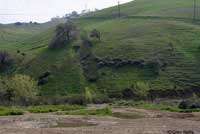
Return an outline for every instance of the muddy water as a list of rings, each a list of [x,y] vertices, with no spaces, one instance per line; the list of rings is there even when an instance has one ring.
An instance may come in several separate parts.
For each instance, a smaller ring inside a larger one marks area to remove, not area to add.
[[[58,122],[57,125],[50,127],[53,128],[61,128],[74,127],[79,127],[90,126],[94,126],[98,124],[88,122],[84,122],[82,121],[80,122]]]
[[[46,118],[45,120],[44,118],[39,120],[35,119],[28,119],[20,121],[12,121],[14,122],[7,124],[11,126],[15,126],[21,128],[61,128],[76,127],[80,127],[93,126],[98,125],[97,123],[89,122],[90,121],[78,120],[74,119],[68,120],[64,118],[62,119]]]

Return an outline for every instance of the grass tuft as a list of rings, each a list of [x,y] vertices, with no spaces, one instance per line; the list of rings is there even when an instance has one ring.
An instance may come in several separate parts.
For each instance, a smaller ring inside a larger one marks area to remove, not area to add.
[[[0,116],[14,115],[22,115],[25,113],[21,110],[20,110],[13,108],[4,107],[0,107]]]
[[[28,111],[32,113],[47,113],[52,112],[63,111],[78,110],[86,108],[84,106],[76,105],[44,105],[42,106],[31,106],[27,108]]]

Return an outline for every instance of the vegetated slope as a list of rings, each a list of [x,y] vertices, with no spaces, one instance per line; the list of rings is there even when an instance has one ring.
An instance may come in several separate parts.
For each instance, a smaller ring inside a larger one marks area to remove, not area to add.
[[[76,58],[73,55],[74,52],[71,51],[66,48],[62,50],[49,50],[44,48],[41,52],[41,54],[39,54],[29,62],[25,63],[25,66],[19,70],[19,72],[23,72],[27,74],[32,76],[37,79],[43,74],[46,72],[50,72],[52,74],[49,78],[48,83],[42,86],[41,93],[43,95],[66,95],[76,93],[80,93],[81,95],[84,88],[84,84],[85,82],[80,64]]]
[[[52,72],[47,84],[41,87],[41,94],[46,95],[66,95],[74,93],[82,93],[83,89],[86,89],[93,93],[89,95],[94,95],[100,92],[111,97],[126,97],[126,89],[137,90],[137,94],[141,96],[146,96],[148,90],[157,90],[161,97],[168,96],[176,96],[176,91],[184,91],[181,95],[185,95],[185,91],[190,94],[195,91],[199,91],[200,84],[199,80],[200,78],[199,59],[200,25],[189,20],[181,20],[158,17],[186,17],[191,18],[192,2],[187,0],[136,0],[121,6],[122,15],[139,16],[159,16],[155,19],[146,17],[136,18],[125,18],[117,19],[112,13],[117,13],[117,6],[83,16],[73,22],[82,30],[89,32],[93,29],[98,29],[101,33],[101,42],[91,38],[92,46],[90,49],[91,53],[90,57],[85,60],[79,60],[79,53],[84,53],[84,51],[76,53],[71,46],[81,42],[74,42],[60,50],[48,50],[47,46],[54,34],[54,27],[48,30],[28,38],[23,44],[19,43],[9,47],[9,50],[21,49],[27,53],[24,61],[19,66],[16,73],[25,73],[32,76],[36,79],[47,71]],[[105,19],[100,17],[109,17]],[[96,60],[90,60],[94,58]]]
[[[102,32],[102,39],[101,43],[95,44],[93,48],[94,54],[101,59],[141,60],[142,59],[146,65],[144,67],[132,66],[128,65],[115,68],[108,66],[99,69],[100,75],[101,75],[97,83],[101,88],[109,89],[114,92],[119,91],[126,88],[130,88],[137,84],[141,86],[141,88],[149,90],[149,89],[158,90],[167,90],[171,89],[178,90],[195,88],[198,89],[200,76],[199,75],[200,69],[198,69],[199,63],[198,56],[199,58],[199,37],[200,33],[199,30],[200,26],[187,23],[174,21],[160,20],[129,19],[123,19],[119,20],[111,20],[105,21],[96,25],[91,25],[85,28],[90,29],[96,28]],[[152,65],[157,66],[155,69]]]

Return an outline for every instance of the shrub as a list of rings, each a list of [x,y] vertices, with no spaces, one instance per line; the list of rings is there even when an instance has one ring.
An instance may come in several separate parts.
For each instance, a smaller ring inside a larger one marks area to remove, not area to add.
[[[154,58],[150,61],[149,61],[147,65],[150,67],[148,68],[150,68],[154,71],[155,75],[159,75],[162,67],[163,65],[163,63],[156,57]]]
[[[89,48],[93,46],[91,41],[87,38],[83,38],[85,39],[82,39],[82,44],[84,47],[88,47]]]
[[[17,74],[18,75],[15,75],[10,79],[9,84],[10,89],[14,89],[14,91],[13,91],[15,94],[15,99],[13,99],[22,103],[28,104],[36,95],[37,91],[37,85],[36,81],[33,80],[30,76]]]
[[[85,97],[87,102],[92,103],[93,97],[91,90],[87,87],[85,89]]]
[[[8,78],[2,77],[0,79],[0,96],[1,94],[0,100],[1,104],[3,104],[7,102],[11,102],[13,97],[14,97],[14,93],[13,90],[10,89],[8,85],[9,83],[8,82]]]
[[[129,88],[127,88],[123,90],[122,93],[124,99],[131,99],[135,97],[136,97],[136,95],[133,91],[133,89]]]
[[[96,29],[93,29],[90,34],[90,37],[94,38],[98,38],[96,39],[101,40],[101,36],[100,32]]]
[[[92,102],[95,104],[99,104],[108,103],[111,101],[109,97],[107,95],[103,94],[101,95],[99,95],[94,98],[93,98]]]
[[[139,99],[137,98],[142,99],[146,99],[148,94],[148,91],[150,88],[149,84],[141,81],[139,81],[135,83],[131,88],[127,88],[122,91],[123,98],[128,99]]]
[[[47,71],[48,72],[43,73],[39,78],[38,82],[38,86],[44,85],[48,83],[48,78],[51,74],[51,73]]]
[[[13,58],[9,55],[11,54],[9,54],[5,51],[0,51],[0,71],[3,71],[13,64]]]
[[[9,115],[23,115],[25,113],[23,111],[19,110],[11,110],[9,113]]]
[[[66,102],[69,104],[74,104],[81,105],[85,105],[86,103],[85,96],[80,94],[81,95],[71,95],[67,97]]]
[[[148,91],[150,88],[149,84],[141,81],[142,82],[138,81],[140,82],[136,82],[136,84],[134,86],[135,92],[137,95],[138,96],[141,98],[146,98],[148,94]]]
[[[34,100],[36,96],[37,90],[37,85],[36,81],[34,81],[31,77],[26,75],[17,74],[11,77],[4,78],[0,83],[2,89],[0,89],[2,92],[4,96],[5,101],[7,101],[11,103],[16,103],[24,105],[30,105]]]
[[[4,107],[0,107],[0,116],[11,115],[22,115],[25,113],[22,111],[17,109]]]
[[[185,100],[181,102],[180,103],[178,107],[181,109],[195,109],[200,108],[200,99],[196,98],[190,98],[192,99]]]
[[[106,94],[102,94],[102,93],[97,90],[99,89],[92,88],[92,89],[88,87],[86,87],[85,90],[85,101],[88,103],[101,104],[110,102],[110,100]]]
[[[179,108],[182,109],[187,109],[188,105],[187,107],[187,102],[186,101],[182,101],[179,105]]]

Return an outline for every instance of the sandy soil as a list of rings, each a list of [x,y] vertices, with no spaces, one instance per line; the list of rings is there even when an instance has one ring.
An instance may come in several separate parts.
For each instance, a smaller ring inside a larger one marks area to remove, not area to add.
[[[159,111],[144,110],[140,109],[128,108],[113,108],[113,112],[130,113],[142,113],[144,116],[144,118],[136,119],[121,119],[113,117],[108,117],[86,116],[69,116],[50,114],[28,114],[21,116],[10,116],[0,117],[0,134],[200,134],[200,113],[186,113],[188,114],[180,113],[175,113]],[[68,124],[68,126],[63,127],[51,127],[57,125],[57,122],[64,122]],[[86,123],[86,126],[82,125]],[[73,122],[75,124],[73,127]],[[76,126],[78,124],[81,126]]]

